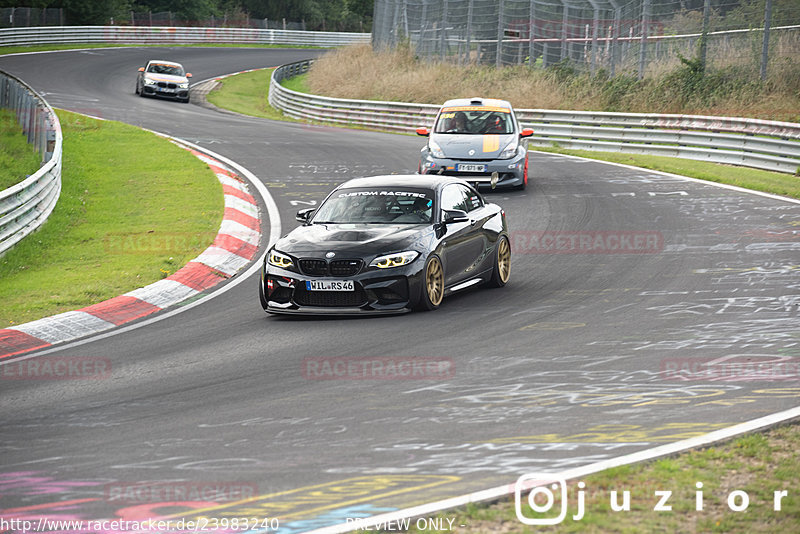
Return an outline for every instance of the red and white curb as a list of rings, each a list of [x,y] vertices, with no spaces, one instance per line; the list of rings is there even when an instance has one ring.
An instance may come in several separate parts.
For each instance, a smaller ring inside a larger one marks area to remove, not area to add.
[[[224,196],[224,215],[220,228],[212,245],[169,277],[149,285],[93,305],[0,330],[0,360],[16,355],[106,331],[160,311],[189,299],[235,275],[255,258],[261,238],[261,222],[257,200],[250,194],[247,184],[228,166],[206,154],[178,143],[207,164],[222,184]]]

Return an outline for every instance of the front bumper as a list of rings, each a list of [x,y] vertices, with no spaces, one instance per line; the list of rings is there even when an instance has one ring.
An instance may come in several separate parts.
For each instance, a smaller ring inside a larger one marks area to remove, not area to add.
[[[144,85],[142,88],[143,93],[148,96],[155,96],[172,99],[185,100],[189,98],[189,89],[162,87],[155,85]]]
[[[510,159],[484,160],[468,160],[445,158],[435,158],[429,154],[423,155],[420,164],[420,173],[425,174],[441,174],[449,176],[455,176],[477,186],[488,186],[491,182],[491,176],[496,171],[499,176],[497,187],[514,187],[523,185],[525,181],[525,167],[527,154],[523,153]],[[459,171],[459,166],[464,164],[476,164],[485,166],[484,172]]]
[[[405,313],[412,310],[420,298],[423,278],[420,265],[425,264],[418,259],[406,266],[392,268],[388,272],[381,270],[366,270],[353,276],[335,277],[313,277],[267,265],[262,270],[260,290],[262,306],[266,312],[276,314],[309,315],[372,315]],[[355,291],[310,291],[305,283],[312,280],[353,280]]]

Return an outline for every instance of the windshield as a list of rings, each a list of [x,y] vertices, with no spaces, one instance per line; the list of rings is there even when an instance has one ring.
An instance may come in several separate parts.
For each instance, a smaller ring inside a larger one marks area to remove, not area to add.
[[[473,134],[513,134],[513,125],[510,110],[506,108],[483,106],[461,106],[459,107],[450,107],[442,109],[434,129],[434,133]]]
[[[362,189],[343,189],[336,192],[318,209],[313,219],[313,223],[394,224],[428,224],[432,222],[434,192],[426,189],[406,188],[374,188]]]
[[[151,63],[148,67],[147,72],[151,73],[171,75],[178,76],[183,76],[184,72],[182,67],[174,65],[154,63]]]

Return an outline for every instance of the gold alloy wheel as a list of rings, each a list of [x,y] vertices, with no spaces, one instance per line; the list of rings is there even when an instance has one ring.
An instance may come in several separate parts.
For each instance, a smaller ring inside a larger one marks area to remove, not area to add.
[[[497,263],[498,269],[498,277],[503,284],[507,283],[510,276],[510,269],[511,255],[509,241],[503,237],[498,245],[498,259]]]
[[[443,271],[442,266],[438,258],[432,258],[427,267],[426,272],[426,289],[428,298],[433,306],[439,306],[443,298],[443,288],[444,284],[443,277]]]

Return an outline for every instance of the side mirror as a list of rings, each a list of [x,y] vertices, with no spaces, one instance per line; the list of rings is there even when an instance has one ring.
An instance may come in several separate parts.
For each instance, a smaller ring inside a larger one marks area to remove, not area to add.
[[[306,209],[299,210],[296,215],[296,220],[303,223],[307,224],[313,214],[316,210],[316,208],[304,208]]]
[[[470,220],[466,212],[462,210],[444,210],[444,214],[443,221],[445,224],[452,223],[466,222]]]
[[[186,77],[188,78],[192,78],[192,74],[190,73],[186,73]]]
[[[144,67],[140,67],[139,69],[138,67],[138,72],[144,72],[145,70],[145,68]]]
[[[522,138],[526,138],[531,136],[534,134],[534,130],[531,128],[523,128],[520,134],[521,139]]]
[[[426,137],[430,135],[430,131],[427,129],[429,128],[421,127],[415,130],[417,135]]]

